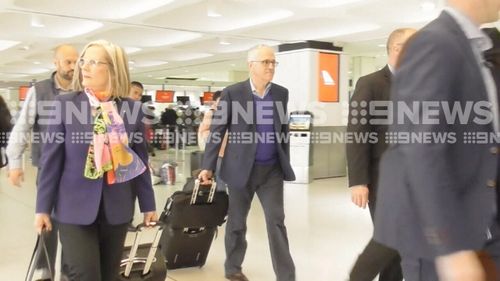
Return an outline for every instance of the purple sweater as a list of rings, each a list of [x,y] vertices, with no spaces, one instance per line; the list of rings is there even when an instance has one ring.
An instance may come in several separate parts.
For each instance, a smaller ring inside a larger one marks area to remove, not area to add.
[[[278,158],[276,145],[273,114],[273,100],[269,92],[263,99],[253,94],[255,109],[256,133],[255,140],[257,144],[257,148],[255,158],[255,163],[261,165],[271,165],[277,162]]]

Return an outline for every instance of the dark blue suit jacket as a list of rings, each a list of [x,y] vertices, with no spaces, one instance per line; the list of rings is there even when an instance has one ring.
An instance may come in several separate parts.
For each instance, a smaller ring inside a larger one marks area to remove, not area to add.
[[[47,131],[48,135],[56,137],[55,141],[49,141],[44,145],[41,160],[43,165],[39,177],[36,207],[36,212],[50,214],[53,209],[56,220],[63,223],[85,225],[92,224],[96,220],[102,199],[104,211],[107,221],[111,224],[120,224],[129,222],[133,218],[134,200],[137,195],[141,212],[155,211],[154,192],[152,188],[150,173],[148,168],[144,173],[130,181],[111,185],[107,184],[105,178],[95,179],[88,179],[83,176],[84,168],[93,129],[90,104],[84,92],[77,92],[58,96],[55,100],[56,112],[60,113],[60,118],[53,119],[48,126]],[[122,116],[129,139],[129,144],[147,167],[148,161],[147,147],[145,140],[144,123],[140,120],[144,118],[140,103],[127,98],[116,100],[119,112]],[[128,108],[132,113],[137,112],[138,119],[130,118],[128,114],[121,114]],[[84,114],[71,114],[76,111]],[[84,137],[86,141],[77,141]],[[131,138],[131,133],[135,133],[134,138]]]
[[[256,122],[253,96],[249,79],[227,87],[223,91],[217,112],[215,112],[210,130],[211,134],[207,140],[202,168],[214,171],[216,167],[217,158],[223,136],[227,131],[230,135],[225,151],[221,167],[220,175],[223,181],[227,183],[229,187],[244,188],[248,182],[251,171],[254,164],[257,145],[255,141],[237,141],[240,135],[240,140],[247,139],[244,134],[249,133],[253,136],[256,132]],[[288,90],[281,86],[273,83],[270,88],[270,94],[274,103],[273,109],[274,125],[275,133],[288,137],[289,130],[288,125],[287,109],[288,97]],[[288,139],[284,137],[283,141],[277,141],[276,143],[279,161],[285,180],[290,181],[295,180],[295,176],[290,164]]]
[[[447,124],[443,106],[438,106],[439,125],[428,122],[413,123],[408,121],[390,126],[389,132],[394,133],[410,132],[417,133],[455,133],[456,143],[451,139],[443,143],[438,142],[423,144],[401,144],[391,145],[381,160],[378,200],[376,214],[374,239],[398,250],[402,256],[409,256],[431,260],[438,256],[462,250],[477,250],[483,247],[487,238],[487,228],[493,223],[496,212],[496,192],[491,181],[497,179],[498,157],[495,144],[465,142],[464,133],[493,133],[492,123],[481,122],[490,111],[486,108],[474,108],[471,115],[463,122],[457,121]],[[433,101],[444,102],[451,107],[459,105],[464,110],[467,103],[489,102],[483,79],[469,42],[464,33],[453,18],[444,11],[440,16],[416,34],[414,38],[409,40],[400,67],[394,77],[392,88],[392,101],[406,103],[413,109],[413,102]],[[427,112],[421,108],[419,114]],[[432,114],[434,120],[438,114]]]

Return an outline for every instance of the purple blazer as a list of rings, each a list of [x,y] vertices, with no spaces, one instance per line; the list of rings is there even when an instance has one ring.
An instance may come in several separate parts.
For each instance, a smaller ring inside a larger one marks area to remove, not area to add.
[[[38,178],[38,190],[36,202],[36,213],[54,213],[55,218],[58,222],[70,224],[87,225],[91,224],[96,220],[102,199],[104,211],[107,221],[111,224],[119,224],[128,223],[133,217],[134,203],[137,195],[141,212],[155,211],[155,202],[149,169],[137,177],[127,182],[110,185],[106,183],[105,177],[94,180],[83,177],[86,158],[92,137],[93,123],[90,104],[84,92],[74,92],[68,94],[57,96],[51,113],[46,115],[45,120],[50,119],[45,136],[55,138],[43,145],[41,161]],[[129,137],[129,144],[146,165],[149,162],[145,137],[144,115],[140,103],[127,98],[116,101],[119,112],[123,119],[126,131]]]

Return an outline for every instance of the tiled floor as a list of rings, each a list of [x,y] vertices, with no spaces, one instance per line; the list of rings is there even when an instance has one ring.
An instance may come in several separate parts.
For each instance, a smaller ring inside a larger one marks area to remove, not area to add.
[[[372,235],[372,228],[368,211],[356,208],[350,201],[350,197],[346,184],[346,178],[333,178],[329,179],[317,180],[308,185],[285,184],[285,201],[286,221],[292,255],[296,265],[298,281],[340,281],[347,280],[348,273],[355,259]],[[0,171],[0,224],[3,228],[0,232],[0,280],[18,281],[23,280],[36,237],[33,226],[35,191],[34,179],[35,171],[30,165],[26,163],[26,177],[22,188],[15,188],[8,183],[5,169]],[[275,281],[268,246],[263,213],[257,197],[253,204],[248,220],[248,241],[249,245],[243,269],[251,281]],[[169,270],[167,280],[184,281],[225,281],[223,272],[224,252],[224,227],[222,227],[211,248],[207,262],[203,268],[194,268],[174,270]],[[189,169],[189,151],[195,149],[190,147],[186,153],[179,152],[176,159],[179,164],[177,184],[173,186],[159,185],[155,186],[157,205],[160,212],[169,195],[183,186],[184,172]],[[153,160],[157,163],[167,159],[175,159],[175,153],[162,151]],[[136,213],[135,222],[140,223],[141,215]]]

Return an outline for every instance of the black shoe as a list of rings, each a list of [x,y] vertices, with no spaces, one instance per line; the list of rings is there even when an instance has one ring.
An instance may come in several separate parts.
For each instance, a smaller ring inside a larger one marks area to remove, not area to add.
[[[241,272],[237,272],[239,273],[230,274],[225,276],[226,278],[227,279],[231,281],[249,281],[249,279]]]

